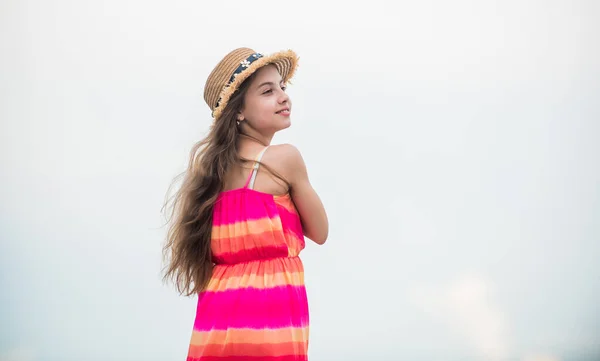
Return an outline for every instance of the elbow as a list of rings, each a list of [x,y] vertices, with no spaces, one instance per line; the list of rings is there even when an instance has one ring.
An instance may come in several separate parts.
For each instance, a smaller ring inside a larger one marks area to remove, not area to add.
[[[303,229],[304,236],[308,238],[314,242],[319,245],[323,245],[328,239],[329,227],[327,220],[323,223],[316,225],[310,225],[303,224],[302,231]]]
[[[315,243],[319,245],[321,245],[325,244],[325,243],[327,239],[327,237],[322,237],[324,238],[318,238],[314,240]]]
[[[326,231],[319,234],[309,235],[305,235],[314,242],[319,245],[323,245],[327,240],[328,236],[328,232]]]

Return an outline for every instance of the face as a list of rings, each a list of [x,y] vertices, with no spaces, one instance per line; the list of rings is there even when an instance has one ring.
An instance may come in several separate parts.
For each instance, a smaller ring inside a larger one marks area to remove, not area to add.
[[[247,122],[250,127],[262,132],[275,132],[286,128],[290,126],[291,101],[288,95],[285,93],[286,87],[283,83],[281,76],[274,65],[267,65],[258,70],[244,97],[244,107],[238,115],[238,120],[243,120]]]

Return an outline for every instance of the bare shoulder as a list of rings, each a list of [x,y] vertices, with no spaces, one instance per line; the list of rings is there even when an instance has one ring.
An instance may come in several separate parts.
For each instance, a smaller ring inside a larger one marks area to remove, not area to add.
[[[273,160],[273,165],[277,167],[278,165],[283,167],[294,166],[298,166],[304,163],[302,156],[298,148],[291,144],[282,144],[270,146],[268,150],[268,159]]]
[[[270,146],[264,157],[266,163],[274,168],[278,172],[279,172],[292,183],[297,179],[299,173],[303,173],[307,170],[302,156],[298,148],[291,144],[285,143],[286,144],[281,144]]]

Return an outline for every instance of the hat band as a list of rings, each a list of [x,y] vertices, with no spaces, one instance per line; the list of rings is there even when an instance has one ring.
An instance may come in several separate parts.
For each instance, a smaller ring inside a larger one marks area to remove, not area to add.
[[[241,61],[239,66],[234,71],[226,85],[225,84],[224,88],[228,87],[233,83],[237,76],[247,69],[253,62],[264,56],[260,53],[254,53],[245,59]],[[220,104],[221,98],[219,98],[215,106],[215,110]]]

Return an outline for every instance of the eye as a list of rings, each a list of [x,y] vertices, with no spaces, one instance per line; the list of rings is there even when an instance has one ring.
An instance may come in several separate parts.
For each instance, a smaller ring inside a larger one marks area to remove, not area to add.
[[[287,88],[287,86],[283,85],[282,84],[281,88],[284,92]]]
[[[261,94],[264,94],[271,93],[272,91],[272,89],[270,89],[266,90],[266,91]]]

